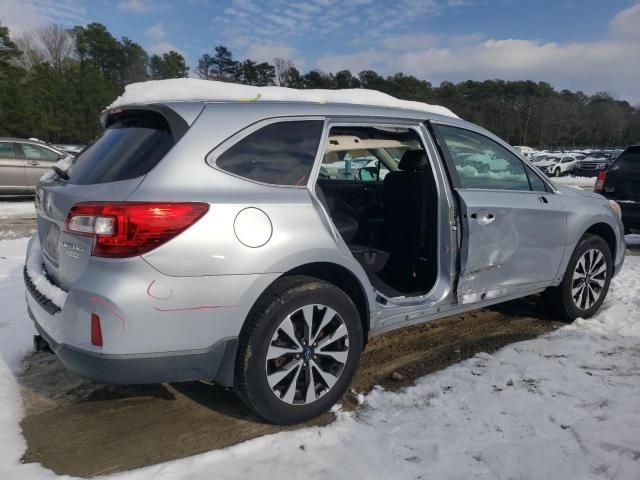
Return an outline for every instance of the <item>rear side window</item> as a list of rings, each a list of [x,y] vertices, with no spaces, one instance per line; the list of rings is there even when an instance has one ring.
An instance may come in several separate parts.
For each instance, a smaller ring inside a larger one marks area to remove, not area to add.
[[[13,145],[12,143],[4,142],[0,142],[0,158],[15,158],[16,156]]]
[[[82,184],[91,184],[111,182],[135,178],[147,174],[166,154],[174,144],[174,140],[168,124],[162,115],[154,112],[142,111],[126,111],[114,119],[99,139],[80,154],[74,162],[70,172],[69,183]]]
[[[318,149],[324,121],[318,120],[301,120],[299,121],[285,121],[269,124],[250,134],[233,145],[217,157],[216,164],[219,168],[230,173],[258,182],[277,185],[301,186],[307,183]]]
[[[611,167],[611,171],[630,172],[640,172],[640,146],[636,147],[630,147],[622,154],[618,158],[615,162]]]

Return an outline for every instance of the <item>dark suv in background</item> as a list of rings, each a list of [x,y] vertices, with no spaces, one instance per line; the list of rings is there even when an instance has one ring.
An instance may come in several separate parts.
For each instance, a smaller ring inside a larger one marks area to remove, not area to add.
[[[640,145],[629,146],[611,165],[607,170],[599,173],[597,181],[595,185],[594,191],[602,194],[608,198],[614,200],[620,204],[622,211],[623,221],[626,231],[635,230],[640,230]]]
[[[617,158],[623,151],[622,149],[617,149],[615,150],[593,151],[583,159],[578,162],[575,168],[575,176],[592,177],[607,169]]]

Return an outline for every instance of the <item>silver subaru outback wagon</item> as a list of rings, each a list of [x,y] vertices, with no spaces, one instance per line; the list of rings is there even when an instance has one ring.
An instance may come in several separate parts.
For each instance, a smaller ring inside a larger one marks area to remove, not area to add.
[[[167,102],[123,105],[103,113],[104,135],[77,158],[70,168],[40,182],[36,196],[38,232],[30,241],[24,273],[29,313],[38,331],[37,344],[47,343],[68,369],[99,381],[119,384],[211,380],[234,389],[248,406],[268,421],[285,424],[305,421],[329,409],[345,392],[357,369],[359,357],[371,335],[540,292],[558,316],[568,320],[593,315],[602,304],[611,280],[623,264],[625,250],[619,205],[593,193],[556,186],[495,135],[461,119],[421,111],[377,106],[294,102]]]

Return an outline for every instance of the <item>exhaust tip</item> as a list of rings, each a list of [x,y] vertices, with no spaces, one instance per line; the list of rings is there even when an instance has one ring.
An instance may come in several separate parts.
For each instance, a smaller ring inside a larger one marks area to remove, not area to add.
[[[33,339],[34,351],[39,352],[52,353],[52,351],[47,341],[40,335],[35,335],[34,334]]]

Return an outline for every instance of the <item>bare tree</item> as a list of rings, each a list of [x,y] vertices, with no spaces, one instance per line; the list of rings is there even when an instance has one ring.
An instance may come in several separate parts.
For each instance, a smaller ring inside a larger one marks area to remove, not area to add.
[[[294,65],[290,60],[286,60],[282,58],[277,57],[273,59],[273,65],[275,69],[275,84],[278,86],[287,86],[287,73]]]
[[[20,61],[21,66],[27,70],[31,70],[35,65],[44,61],[44,57],[38,42],[33,32],[26,32],[15,40],[17,47],[21,50],[22,54]]]
[[[38,63],[47,62],[58,72],[62,70],[63,62],[72,55],[75,47],[73,38],[68,31],[59,25],[51,24],[50,25],[42,26],[24,34],[16,40],[16,44],[23,53],[21,63],[24,68],[30,69]]]
[[[36,31],[37,38],[41,44],[42,50],[45,60],[49,62],[56,71],[61,71],[63,63],[72,53],[74,49],[74,42],[72,37],[67,30],[59,25],[53,24],[38,28]]]

